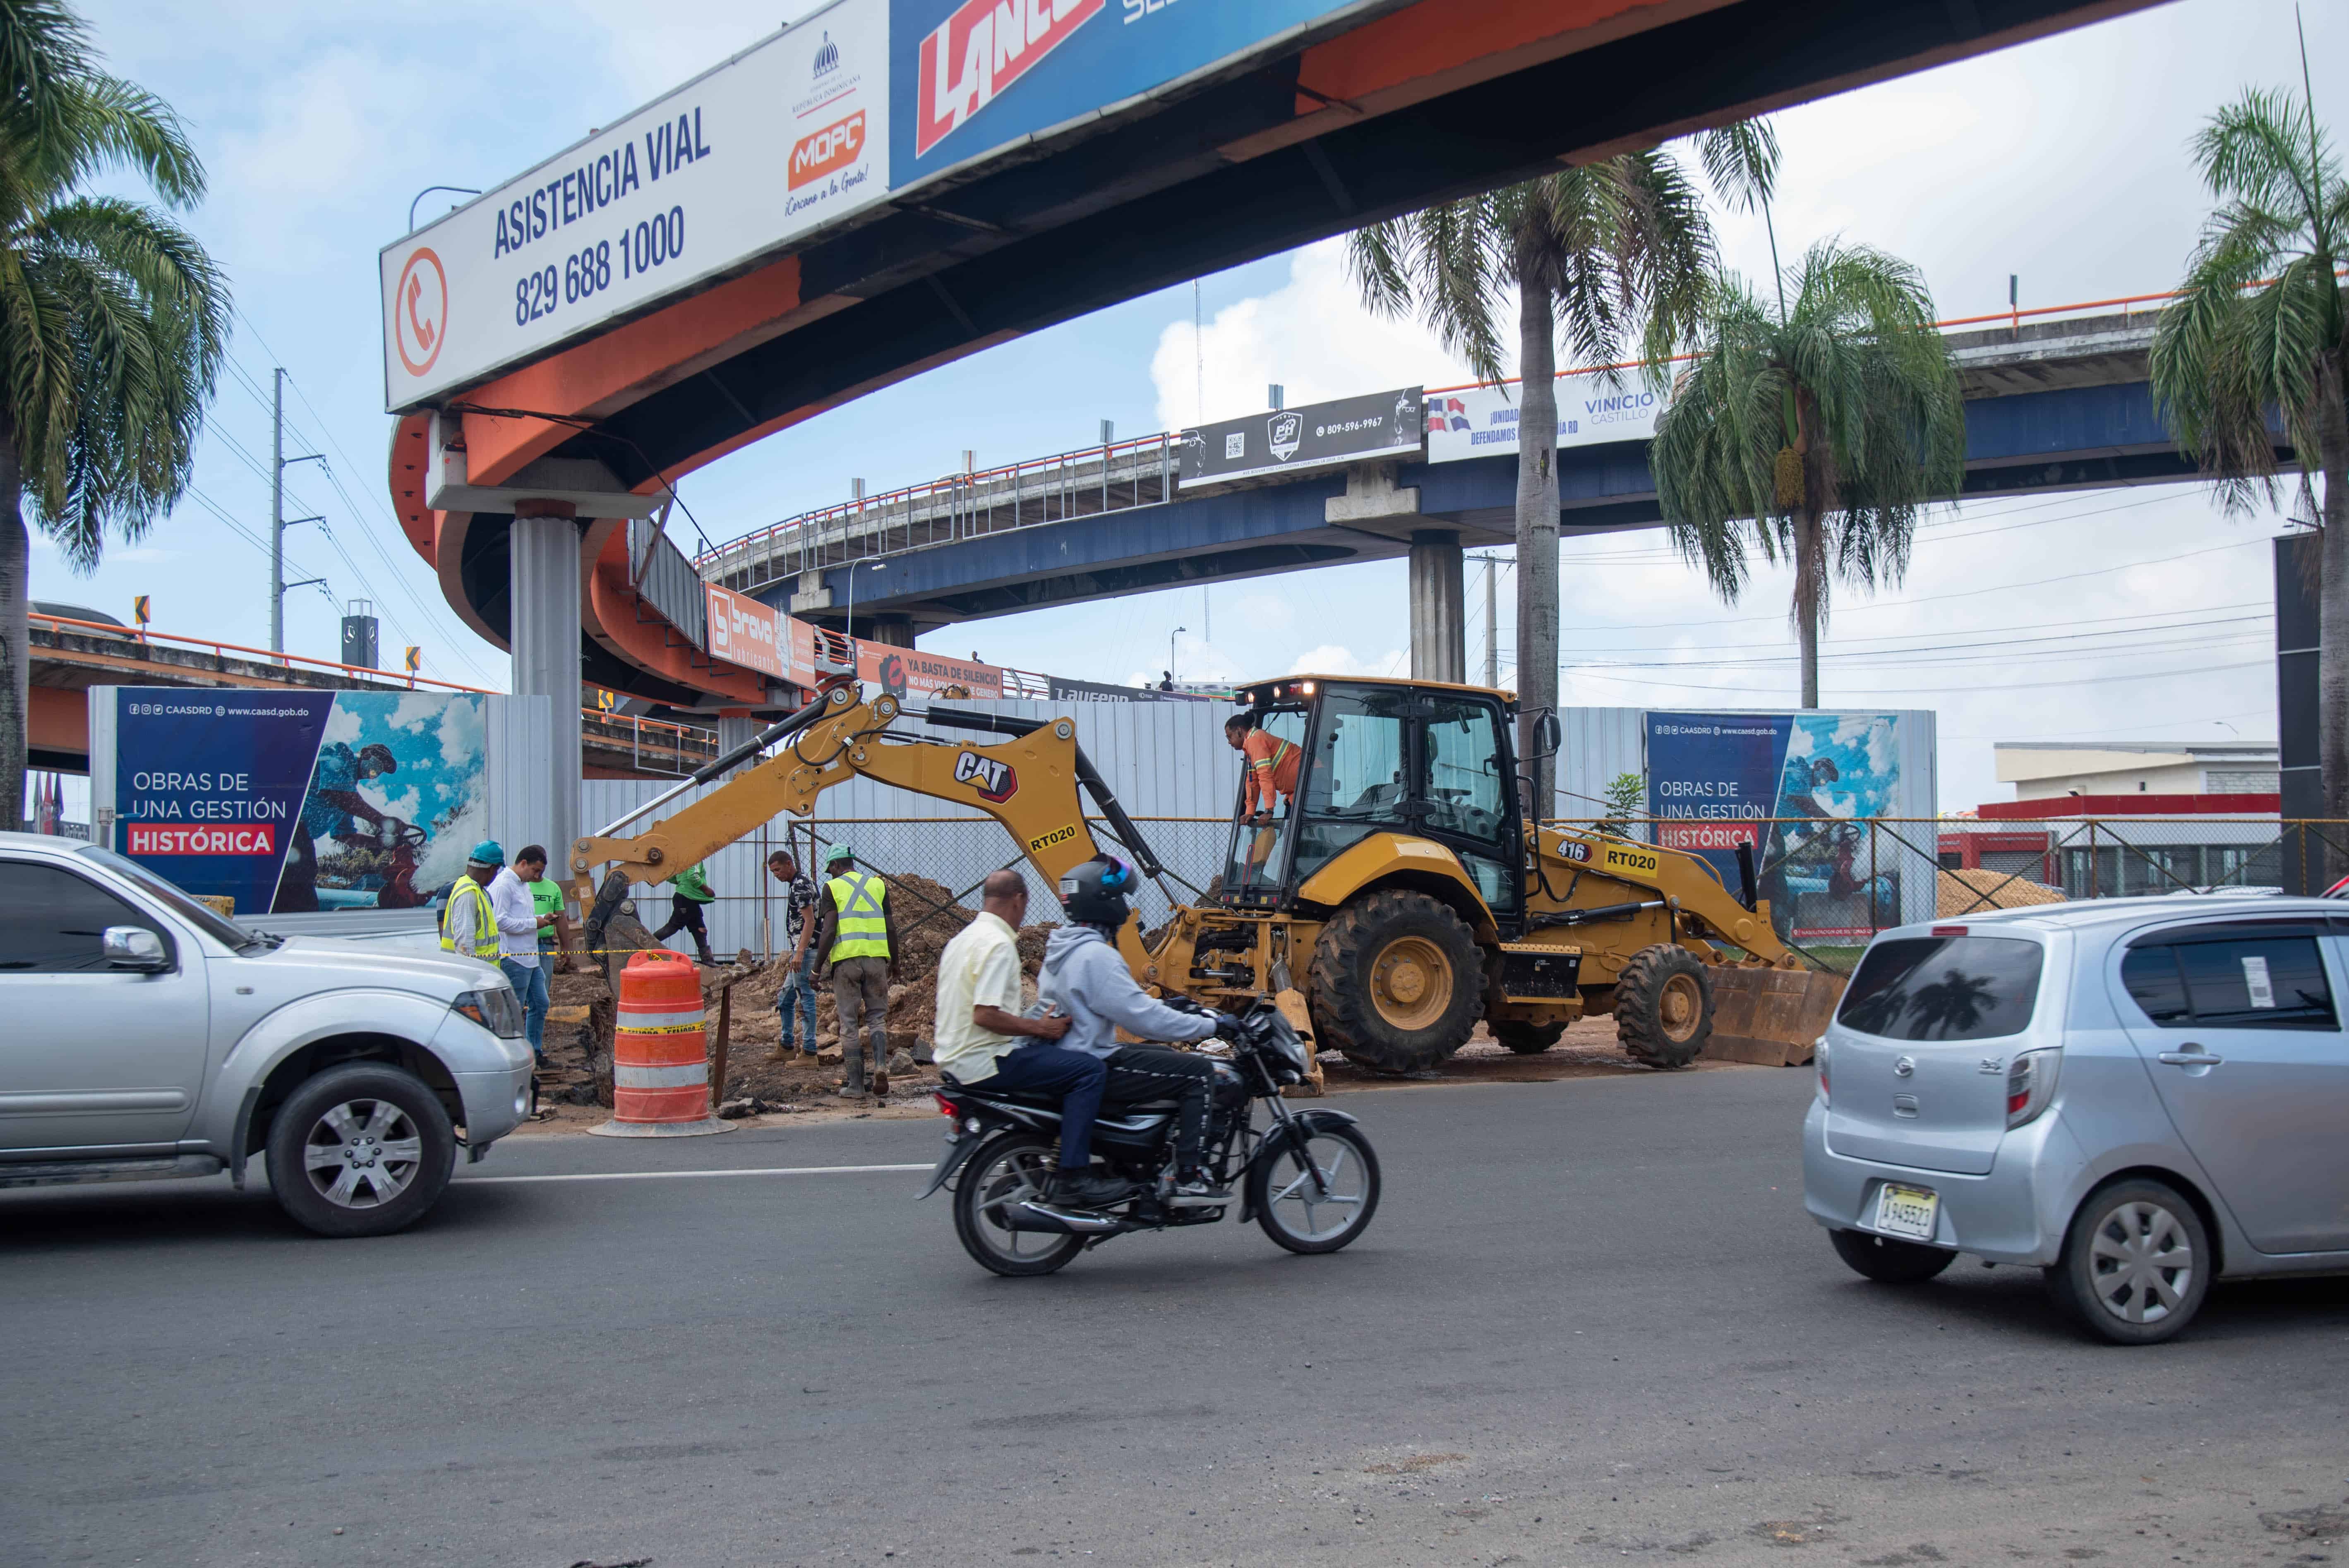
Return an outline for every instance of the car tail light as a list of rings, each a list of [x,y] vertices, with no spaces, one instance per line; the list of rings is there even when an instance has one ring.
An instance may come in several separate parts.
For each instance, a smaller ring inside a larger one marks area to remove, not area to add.
[[[2007,1072],[2006,1126],[2011,1130],[2029,1123],[2045,1111],[2055,1092],[2061,1060],[2061,1050],[2053,1048],[2020,1053],[2011,1060]]]
[[[1963,936],[1968,934],[1968,927],[1961,924],[1954,925],[1935,925],[1930,930],[1930,934],[1937,937],[1945,936]]]
[[[1815,1061],[1817,1073],[1819,1096],[1823,1103],[1831,1103],[1830,1077],[1830,1048],[1827,1037],[1822,1035],[1815,1044]]]

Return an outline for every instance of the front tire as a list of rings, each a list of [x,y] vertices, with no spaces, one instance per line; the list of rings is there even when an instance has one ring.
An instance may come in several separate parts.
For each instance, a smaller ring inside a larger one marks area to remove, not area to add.
[[[1299,1152],[1277,1125],[1267,1136],[1278,1141],[1273,1158],[1252,1162],[1247,1176],[1246,1198],[1266,1235],[1287,1251],[1304,1254],[1331,1253],[1348,1245],[1366,1230],[1378,1206],[1381,1187],[1380,1165],[1366,1138],[1349,1123],[1299,1125],[1308,1157],[1322,1177],[1318,1186]]]
[[[1432,1068],[1465,1044],[1477,1020],[1484,987],[1482,955],[1468,927],[1450,907],[1424,893],[1391,889],[1371,893],[1343,908],[1320,932],[1309,973],[1311,1013],[1319,1031],[1319,1047],[1340,1049],[1358,1067],[1376,1073],[1402,1074]]]
[[[1714,1002],[1704,965],[1684,947],[1659,943],[1640,950],[1624,967],[1617,985],[1614,1010],[1620,1046],[1634,1058],[1653,1068],[1674,1069],[1685,1067],[1701,1054],[1713,1029]]]
[[[1043,1195],[1058,1161],[1057,1144],[1036,1134],[1017,1131],[992,1138],[973,1153],[957,1178],[954,1210],[957,1236],[974,1261],[1000,1276],[1025,1277],[1049,1274],[1064,1266],[1082,1250],[1085,1237],[1012,1230],[1003,1222],[1003,1206]]]
[[[2050,1296],[2088,1329],[2116,1345],[2148,1345],[2172,1338],[2192,1321],[2206,1297],[2215,1256],[2199,1212],[2182,1195],[2167,1184],[2148,1179],[2120,1181],[2092,1194],[2075,1214],[2056,1264],[2044,1272]]]
[[[1855,1272],[1878,1284],[1910,1284],[1930,1280],[1947,1269],[1958,1254],[1953,1251],[1850,1230],[1836,1230],[1829,1235],[1837,1255]]]
[[[422,1081],[403,1069],[377,1063],[353,1063],[327,1070],[304,1081],[277,1110],[265,1145],[271,1189],[282,1209],[299,1224],[319,1235],[341,1238],[390,1234],[414,1222],[437,1202],[453,1171],[456,1143],[452,1123],[439,1099]]]

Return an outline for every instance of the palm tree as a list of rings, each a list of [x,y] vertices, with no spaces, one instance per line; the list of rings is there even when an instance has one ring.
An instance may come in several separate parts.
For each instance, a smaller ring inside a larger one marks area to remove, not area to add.
[[[76,194],[91,177],[112,168],[137,170],[167,203],[183,208],[202,197],[205,177],[171,110],[150,94],[104,71],[82,19],[56,0],[0,0],[0,820],[16,827],[23,801],[28,676],[28,512],[78,571],[95,568],[108,533],[136,540],[181,493],[224,346],[231,305],[222,276],[196,241],[153,208],[119,198]]]
[[[1516,368],[1521,386],[1516,521],[1519,748],[1537,815],[1550,811],[1554,758],[1535,755],[1533,727],[1557,704],[1559,498],[1557,468],[1556,353],[1561,327],[1569,350],[1583,365],[1613,365],[1642,317],[1681,325],[1697,306],[1715,263],[1714,238],[1702,196],[1671,152],[1649,149],[1569,169],[1516,186],[1444,203],[1359,230],[1350,237],[1350,265],[1367,305],[1385,315],[1422,315],[1444,344],[1482,378],[1499,381],[1506,375],[1500,314],[1512,289],[1517,295]],[[1780,155],[1768,124],[1754,120],[1702,134],[1695,144],[1707,176],[1727,201],[1746,204],[1768,197]]]
[[[1748,581],[1747,528],[1767,561],[1792,564],[1795,582],[1790,614],[1799,637],[1802,707],[1818,707],[1817,645],[1832,578],[1864,589],[1902,581],[1920,513],[1932,500],[1954,497],[1961,482],[1966,428],[1959,384],[1921,276],[1912,265],[1868,248],[1828,241],[1814,246],[1796,265],[1792,304],[1771,308],[1733,275],[1716,280],[1690,335],[1676,337],[1671,321],[1657,319],[1647,339],[1651,382],[1674,381],[1671,405],[1661,418],[1649,455],[1662,512],[1677,547],[1733,603]],[[1671,378],[1670,356],[1685,346],[1693,361]]]
[[[2277,428],[2301,468],[2300,490],[2320,521],[2320,755],[2324,816],[2349,817],[2349,320],[2337,272],[2349,258],[2349,184],[2308,100],[2294,106],[2285,94],[2254,90],[2218,113],[2189,144],[2207,187],[2221,204],[2206,221],[2177,302],[2163,313],[2150,353],[2151,385],[2179,445],[2214,479],[2223,509],[2239,516],[2277,498]]]

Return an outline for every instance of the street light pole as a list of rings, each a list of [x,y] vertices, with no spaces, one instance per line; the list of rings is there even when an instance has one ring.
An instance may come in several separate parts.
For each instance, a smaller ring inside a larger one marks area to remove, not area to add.
[[[1187,631],[1187,627],[1178,626],[1170,633],[1170,655],[1167,676],[1170,686],[1174,676],[1175,655],[1175,639],[1182,633]]]

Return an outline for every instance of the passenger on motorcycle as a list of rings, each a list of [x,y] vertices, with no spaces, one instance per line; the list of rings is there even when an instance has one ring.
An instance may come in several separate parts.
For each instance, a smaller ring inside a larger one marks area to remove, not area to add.
[[[1015,939],[1027,910],[1027,884],[1019,872],[999,869],[982,884],[982,913],[949,943],[941,955],[936,982],[936,1064],[956,1081],[971,1088],[1056,1096],[1061,1099],[1060,1165],[1050,1191],[1054,1200],[1089,1208],[1114,1202],[1130,1192],[1128,1182],[1091,1171],[1090,1139],[1108,1077],[1103,1064],[1093,1057],[1062,1049],[1056,1044],[1072,1026],[1067,1017],[1021,1016],[1020,971]]]
[[[1178,1010],[1149,996],[1137,983],[1115,944],[1117,933],[1130,916],[1128,899],[1135,873],[1113,857],[1102,856],[1081,864],[1061,880],[1058,894],[1072,923],[1054,930],[1048,941],[1039,982],[1039,995],[1068,1014],[1072,1026],[1059,1046],[1102,1059],[1109,1068],[1104,1100],[1127,1104],[1170,1099],[1177,1100],[1175,1199],[1195,1201],[1224,1196],[1202,1171],[1204,1131],[1214,1068],[1211,1059],[1154,1044],[1119,1046],[1114,1036],[1117,1026],[1145,1039],[1201,1040],[1217,1032],[1216,1016]]]

